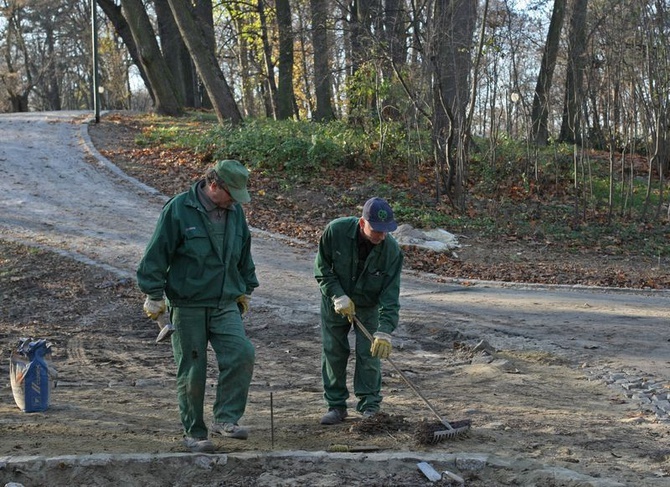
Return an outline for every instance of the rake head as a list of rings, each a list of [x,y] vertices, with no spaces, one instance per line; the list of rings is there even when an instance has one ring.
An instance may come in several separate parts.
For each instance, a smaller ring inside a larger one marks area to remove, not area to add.
[[[431,424],[425,423],[422,424],[416,434],[416,438],[419,443],[431,445],[447,440],[455,439],[464,437],[469,431],[471,427],[471,420],[467,419],[452,422],[436,423]]]

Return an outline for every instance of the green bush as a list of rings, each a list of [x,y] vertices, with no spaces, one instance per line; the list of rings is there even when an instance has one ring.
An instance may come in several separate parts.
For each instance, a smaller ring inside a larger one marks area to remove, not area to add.
[[[321,169],[349,165],[352,158],[363,150],[360,135],[354,133],[339,122],[333,122],[329,124],[319,124],[303,121],[265,121],[253,120],[239,127],[213,127],[207,137],[211,140],[216,141],[215,158],[236,158],[261,171],[283,171],[286,176],[304,180],[315,174]]]
[[[323,168],[346,167],[352,169],[371,162],[377,170],[391,170],[397,165],[404,166],[407,156],[419,161],[429,159],[429,143],[421,143],[416,140],[417,134],[413,132],[408,134],[404,125],[398,122],[385,122],[383,126],[369,132],[365,128],[352,126],[342,121],[319,123],[308,121],[296,121],[250,120],[239,126],[221,125],[214,119],[197,112],[188,116],[177,118],[150,116],[149,125],[137,140],[138,144],[147,146],[158,145],[174,148],[186,147],[194,151],[202,160],[237,159],[261,171],[281,171],[287,178],[305,180],[316,174]]]

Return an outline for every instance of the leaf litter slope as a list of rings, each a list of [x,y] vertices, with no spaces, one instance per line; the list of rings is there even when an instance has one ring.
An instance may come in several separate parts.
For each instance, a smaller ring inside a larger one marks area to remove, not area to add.
[[[571,248],[542,240],[525,239],[512,235],[491,239],[480,233],[472,232],[461,236],[463,246],[456,257],[415,248],[406,248],[406,267],[451,278],[547,284],[663,289],[670,287],[670,279],[658,260],[629,253],[618,254],[605,245]],[[385,180],[375,182],[367,166],[353,169],[338,167],[335,171],[323,170],[320,178],[288,188],[271,176],[255,175],[250,182],[253,198],[245,207],[251,224],[257,228],[316,243],[323,227],[331,219],[344,215],[357,215],[363,202],[375,191],[376,185],[390,182]],[[157,188],[166,195],[179,193],[200,176],[209,163],[206,155],[196,155],[187,148],[173,148],[162,146],[138,146],[134,140],[152,121],[142,116],[131,117],[114,112],[91,127],[91,136],[102,153],[129,174]],[[415,191],[407,178],[393,177],[393,187],[409,194]],[[108,144],[102,134],[113,130],[115,138]],[[428,186],[421,189],[430,194]]]

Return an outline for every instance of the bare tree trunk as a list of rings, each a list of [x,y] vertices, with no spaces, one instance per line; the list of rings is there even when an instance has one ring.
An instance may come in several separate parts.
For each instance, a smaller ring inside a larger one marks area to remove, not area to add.
[[[463,188],[467,179],[469,152],[469,146],[471,139],[471,130],[474,114],[474,109],[476,102],[479,69],[484,49],[486,35],[486,27],[488,19],[489,0],[484,0],[483,14],[481,21],[481,27],[474,65],[471,73],[470,94],[468,104],[469,108],[461,127],[460,134],[459,154],[458,163],[458,173],[461,179],[459,185]],[[495,134],[499,131],[499,125],[494,116],[494,111],[492,108],[491,132]],[[460,209],[465,209],[465,192],[462,190],[460,200],[458,201]],[[491,99],[496,100],[495,89]]]
[[[27,112],[29,111],[28,100],[28,93],[24,92],[20,93],[10,93],[9,97],[11,110],[10,111],[14,113]]]
[[[332,78],[329,65],[329,48],[327,38],[327,12],[328,0],[310,0],[312,23],[312,40],[314,51],[314,81],[316,97],[316,110],[313,117],[317,121],[329,121],[335,118],[332,106],[331,97],[331,92]]]
[[[586,47],[586,16],[588,5],[588,0],[574,0],[570,24],[568,61],[565,88],[562,123],[559,141],[571,143],[579,142],[584,138],[580,136],[580,109],[583,97],[584,55]]]
[[[219,123],[224,124],[227,120],[235,124],[240,124],[243,120],[231,91],[220,68],[212,47],[207,41],[206,35],[193,14],[186,0],[168,0],[178,27],[194,62],[199,75],[211,100]]]
[[[155,104],[155,95],[144,68],[140,60],[140,56],[129,26],[121,11],[121,7],[116,5],[113,0],[96,0],[108,19],[111,21],[116,31],[126,47],[130,56],[137,68],[151,99]]]
[[[274,73],[274,64],[272,60],[272,47],[269,40],[264,4],[264,0],[258,0],[257,7],[260,23],[260,31],[263,49],[263,56],[265,63],[266,74],[265,78],[267,87],[266,92],[268,100],[268,109],[266,115],[271,118],[275,119],[280,118],[289,118],[291,115],[282,117],[280,104],[282,100],[278,100],[278,91]],[[280,16],[284,7],[289,9],[288,15],[289,29],[290,27],[290,8],[288,4],[288,0],[283,0],[286,5],[281,4],[281,0],[276,0],[277,23],[280,25]],[[280,89],[282,78],[282,30],[280,26],[279,32],[280,56],[279,73]],[[292,69],[292,58],[291,65],[289,69]],[[292,48],[292,38],[291,40],[291,50]]]
[[[452,201],[461,199],[464,166],[460,172],[453,160],[453,140],[455,133],[460,136],[459,145],[464,139],[462,135],[465,128],[465,112],[469,96],[468,78],[471,70],[470,57],[476,19],[476,0],[438,0],[435,4],[431,43],[432,51],[430,56],[434,64],[433,105],[432,143],[439,175]]]
[[[309,75],[310,71],[308,61],[309,57],[306,46],[310,45],[309,37],[305,23],[309,20],[300,15],[298,18],[298,36],[299,66],[301,74],[300,79],[297,85],[297,91],[301,97],[308,113],[313,116],[316,112],[316,105],[312,91],[312,79]]]
[[[30,69],[25,70],[25,80],[21,80],[20,72],[22,63],[29,57],[23,33],[16,19],[17,10],[10,9],[10,19],[8,17],[6,38],[4,43],[0,43],[0,47],[4,50],[3,55],[6,66],[4,70],[0,70],[0,78],[7,92],[10,106],[11,112],[27,112],[29,109],[28,103],[29,95],[35,86]],[[18,58],[16,61],[14,55]]]
[[[384,14],[385,34],[384,38],[388,46],[388,51],[392,62],[398,69],[405,64],[406,59],[405,36],[405,13],[403,9],[401,0],[386,0]]]
[[[549,95],[552,85],[552,80],[557,58],[561,31],[563,24],[565,14],[566,0],[554,0],[553,10],[537,81],[531,112],[531,134],[534,140],[537,145],[546,145],[548,141],[548,126]]]
[[[209,45],[212,52],[216,52],[216,39],[214,29],[213,7],[212,0],[194,0],[193,3],[194,7],[193,11],[198,24],[203,28],[203,30],[207,44]],[[212,103],[206,91],[203,92],[200,88],[198,79],[198,91],[201,98],[201,104],[204,109],[212,109],[213,107]],[[194,71],[195,67],[193,61],[191,61]],[[197,77],[197,72],[193,75]]]
[[[56,58],[54,54],[54,32],[50,25],[46,38],[50,62],[46,69],[47,87],[46,99],[50,110],[62,110],[59,87],[60,85],[57,73],[55,67]]]
[[[183,114],[183,106],[173,85],[171,74],[161,53],[152,27],[141,0],[124,0],[122,10],[127,21],[135,43],[138,47],[139,60],[143,67],[155,97],[155,109],[157,113],[172,116],[177,116]]]
[[[383,24],[383,33],[382,42],[387,46],[386,51],[386,58],[382,67],[382,73],[385,80],[392,80],[396,72],[401,72],[406,63],[405,35],[404,24],[404,12],[402,9],[400,0],[387,0],[384,7]],[[381,102],[381,113],[379,114],[381,118],[397,118],[399,114],[397,107],[398,100],[390,96]]]
[[[187,107],[200,108],[200,101],[197,92],[197,78],[195,74],[189,53],[182,39],[169,6],[167,0],[154,0],[154,4],[162,51],[166,62],[173,77],[175,87]]]
[[[276,0],[277,21],[279,36],[279,84],[277,96],[278,119],[289,119],[297,115],[297,109],[293,87],[293,77],[294,55],[293,43],[292,18],[289,0]]]
[[[249,117],[255,117],[257,112],[254,100],[254,78],[249,73],[251,72],[249,58],[250,60],[249,47],[246,36],[237,35],[232,42],[238,48],[234,49],[240,69],[241,73],[246,73],[247,75],[241,77],[240,84],[242,94],[242,98],[241,102],[244,116]],[[243,32],[246,28],[245,19],[238,15],[233,17],[232,22],[234,24],[236,33]],[[266,116],[271,116],[273,109],[268,95],[266,95],[262,85],[261,86]]]

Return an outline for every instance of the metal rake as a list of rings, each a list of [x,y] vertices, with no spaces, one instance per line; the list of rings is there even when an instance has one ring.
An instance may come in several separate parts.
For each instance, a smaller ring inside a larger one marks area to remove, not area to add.
[[[459,421],[457,427],[452,426],[450,423],[441,417],[429,401],[413,383],[395,363],[389,356],[386,359],[407,384],[425,404],[434,415],[446,429],[433,432],[433,437],[431,443],[437,443],[441,441],[458,437],[468,432],[470,428],[471,424],[469,420],[463,421]],[[357,316],[353,315],[353,320],[355,324],[359,329],[368,339],[371,343],[375,340],[368,330],[364,326]]]

